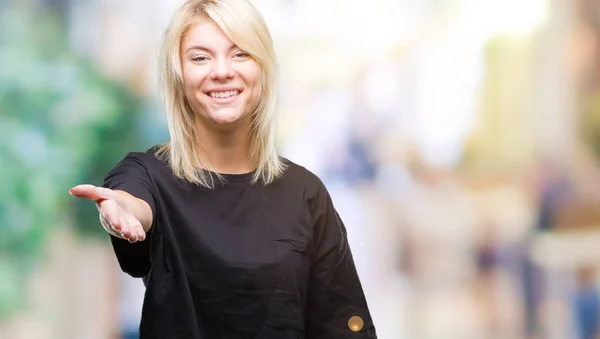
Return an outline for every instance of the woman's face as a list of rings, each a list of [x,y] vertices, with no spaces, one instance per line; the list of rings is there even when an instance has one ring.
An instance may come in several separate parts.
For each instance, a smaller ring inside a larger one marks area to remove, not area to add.
[[[183,38],[180,51],[185,95],[199,122],[206,128],[219,128],[236,126],[247,127],[250,122],[250,116],[259,104],[261,92],[261,72],[260,67],[254,59],[247,53],[236,46],[215,23],[208,19],[203,20],[191,26]]]

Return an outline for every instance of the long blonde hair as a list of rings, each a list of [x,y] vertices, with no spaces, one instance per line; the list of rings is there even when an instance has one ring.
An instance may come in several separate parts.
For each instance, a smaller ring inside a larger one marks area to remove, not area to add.
[[[262,74],[261,98],[257,108],[253,113],[249,135],[251,146],[251,160],[257,165],[253,179],[254,183],[261,181],[266,184],[271,183],[283,174],[285,167],[276,150],[276,115],[278,107],[278,67],[271,36],[262,16],[248,0],[188,0],[175,12],[164,34],[159,57],[159,88],[166,112],[170,138],[170,142],[160,146],[156,155],[167,161],[176,177],[209,188],[214,186],[213,178],[207,171],[213,167],[203,156],[195,136],[194,114],[185,98],[184,92],[180,48],[183,37],[191,26],[203,19],[212,20],[238,47],[251,55],[259,64]]]

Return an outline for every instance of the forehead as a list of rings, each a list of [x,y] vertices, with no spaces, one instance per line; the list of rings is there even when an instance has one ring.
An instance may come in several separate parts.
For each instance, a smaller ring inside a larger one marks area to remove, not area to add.
[[[195,45],[199,45],[214,48],[229,48],[233,43],[220,27],[211,20],[207,18],[200,18],[189,27],[182,37],[182,48],[185,50]]]

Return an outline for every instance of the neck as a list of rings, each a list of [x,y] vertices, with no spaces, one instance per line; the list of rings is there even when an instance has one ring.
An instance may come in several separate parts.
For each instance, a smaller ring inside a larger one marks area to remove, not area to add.
[[[204,128],[201,124],[197,124],[197,139],[200,145],[200,149],[203,153],[203,156],[207,158],[212,167],[212,171],[223,174],[241,174],[250,172],[255,169],[255,165],[251,159],[250,154],[250,142],[246,128],[234,128],[230,130],[217,130]]]

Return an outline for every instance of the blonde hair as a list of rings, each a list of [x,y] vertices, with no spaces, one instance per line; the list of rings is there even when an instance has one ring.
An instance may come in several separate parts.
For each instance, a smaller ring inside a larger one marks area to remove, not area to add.
[[[285,167],[276,150],[276,116],[278,105],[278,67],[271,36],[262,16],[248,0],[187,0],[174,14],[164,34],[159,59],[159,87],[166,112],[171,142],[162,145],[155,154],[168,162],[176,177],[209,188],[214,187],[213,177],[207,171],[213,167],[203,156],[195,136],[194,114],[187,101],[184,94],[180,47],[184,36],[191,26],[203,19],[208,19],[214,22],[234,44],[252,56],[258,63],[262,73],[261,96],[257,109],[252,113],[252,121],[249,136],[251,147],[251,160],[257,165],[252,182],[261,181],[266,184],[271,183],[283,174]]]

